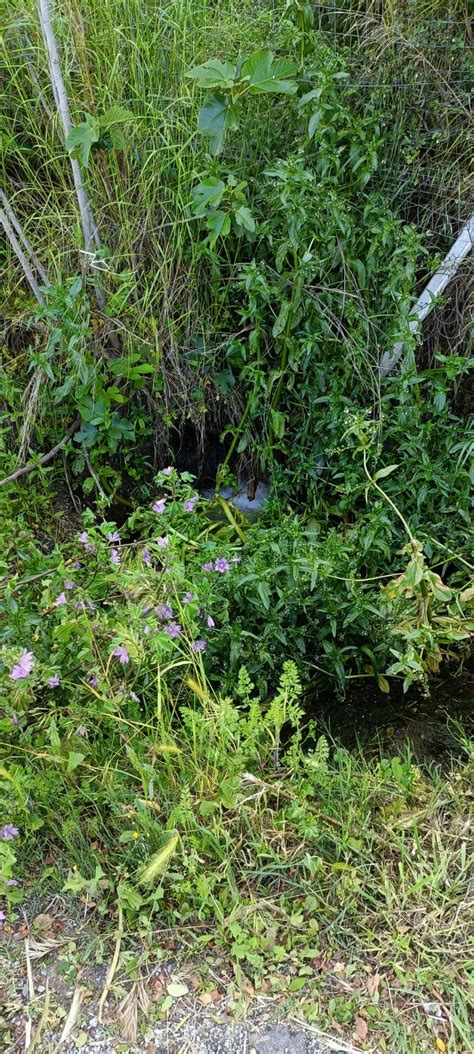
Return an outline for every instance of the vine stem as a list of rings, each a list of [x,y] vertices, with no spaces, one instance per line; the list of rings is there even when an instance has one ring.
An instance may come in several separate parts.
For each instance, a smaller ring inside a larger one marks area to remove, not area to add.
[[[363,448],[363,463],[365,472],[368,479],[371,484],[382,496],[392,508],[402,523],[411,543],[412,547],[415,548],[417,544],[409,525],[396,505],[386,492],[380,487],[370,474],[367,465],[367,456],[365,448]]]

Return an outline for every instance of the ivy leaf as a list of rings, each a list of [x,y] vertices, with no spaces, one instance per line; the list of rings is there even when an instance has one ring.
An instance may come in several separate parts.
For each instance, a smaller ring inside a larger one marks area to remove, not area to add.
[[[211,59],[201,65],[194,67],[186,74],[187,78],[194,80],[203,88],[218,88],[222,89],[231,87],[234,82],[236,71],[236,66],[227,61],[223,62],[217,59]]]
[[[198,132],[211,139],[210,146],[211,152],[216,155],[221,152],[226,133],[239,127],[236,109],[226,96],[220,94],[211,96],[199,111],[198,122]]]
[[[100,130],[98,121],[90,115],[88,115],[88,120],[72,128],[66,139],[66,147],[73,159],[80,160],[85,168],[87,166],[91,149],[94,143],[98,142],[100,138]]]
[[[230,218],[229,213],[227,213],[222,210],[217,210],[208,217],[206,225],[209,232],[209,243],[211,247],[214,247],[219,237],[225,237],[230,231]]]
[[[216,177],[210,176],[194,187],[192,192],[193,212],[194,216],[204,216],[207,211],[211,208],[217,208],[220,204],[223,195],[225,191],[225,186],[224,182]]]
[[[241,70],[241,79],[249,81],[249,94],[272,93],[279,93],[294,94],[297,90],[297,85],[289,78],[294,76],[297,68],[295,62],[290,59],[277,59],[274,63],[274,57],[271,51],[263,49],[256,52],[245,61]]]

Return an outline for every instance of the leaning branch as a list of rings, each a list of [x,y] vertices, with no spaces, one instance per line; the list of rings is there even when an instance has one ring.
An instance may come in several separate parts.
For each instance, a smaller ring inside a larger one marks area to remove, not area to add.
[[[26,278],[39,304],[43,307],[45,306],[45,299],[33,273],[30,263],[18,239],[12,224],[5,210],[0,209],[0,222],[11,245],[14,252],[20,263]]]
[[[81,423],[81,417],[78,415],[68,431],[56,445],[52,449],[35,461],[27,464],[19,468],[2,480],[0,480],[0,487],[4,486],[44,465],[54,459],[57,455],[79,428]]]
[[[441,266],[432,278],[416,302],[411,312],[410,333],[416,333],[424,318],[429,314],[435,303],[437,298],[456,274],[462,262],[470,252],[474,242],[474,214],[462,230],[443,261]],[[395,367],[402,355],[405,344],[401,340],[389,351],[384,354],[380,363],[380,375],[383,380]]]

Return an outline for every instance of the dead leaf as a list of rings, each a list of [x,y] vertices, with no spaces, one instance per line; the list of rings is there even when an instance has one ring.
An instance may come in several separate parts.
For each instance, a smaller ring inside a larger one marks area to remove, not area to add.
[[[367,979],[367,989],[369,996],[374,997],[377,991],[380,984],[381,979],[381,975],[377,973]]]
[[[167,985],[167,993],[173,998],[179,998],[183,996],[188,994],[189,989],[185,984],[178,982],[173,982]]]
[[[368,1026],[366,1020],[360,1016],[356,1014],[355,1021],[355,1031],[358,1038],[362,1041],[366,1040],[368,1033]]]
[[[204,1005],[208,1005],[212,1003],[213,999],[212,993],[208,992],[205,992],[198,996],[200,1002]]]

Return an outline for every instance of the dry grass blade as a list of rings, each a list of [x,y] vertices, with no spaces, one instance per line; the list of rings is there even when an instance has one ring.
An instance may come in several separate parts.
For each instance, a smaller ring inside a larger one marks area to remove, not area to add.
[[[130,990],[121,1002],[118,1008],[118,1012],[121,1034],[123,1039],[134,1044],[136,1043],[138,1027],[138,1005],[139,1001],[138,990],[138,983],[134,983]]]
[[[118,931],[112,960],[107,975],[105,984],[99,1001],[98,1014],[99,1023],[102,1022],[103,1009],[113,981],[118,963],[123,933],[123,909],[119,904],[118,913]]]
[[[62,945],[68,943],[68,938],[51,938],[45,937],[38,940],[31,938],[29,940],[29,956],[31,960],[40,959],[44,957]]]
[[[83,1000],[85,989],[80,987],[77,987],[74,992],[69,1012],[58,1042],[52,1054],[55,1054],[70,1035],[76,1024],[80,1008]]]

